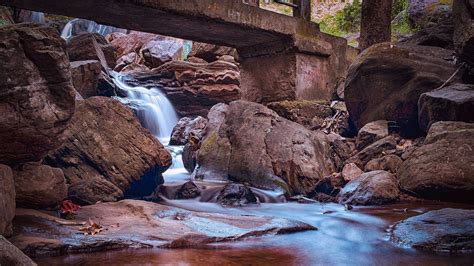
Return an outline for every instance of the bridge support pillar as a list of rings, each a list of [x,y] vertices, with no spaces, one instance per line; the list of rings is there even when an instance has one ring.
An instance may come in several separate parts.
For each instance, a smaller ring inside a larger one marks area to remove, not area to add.
[[[241,86],[243,99],[261,103],[267,103],[276,101],[291,100],[319,100],[330,101],[345,72],[346,65],[335,64],[329,56],[323,56],[301,53],[293,51],[287,51],[287,52],[244,59],[241,63]]]

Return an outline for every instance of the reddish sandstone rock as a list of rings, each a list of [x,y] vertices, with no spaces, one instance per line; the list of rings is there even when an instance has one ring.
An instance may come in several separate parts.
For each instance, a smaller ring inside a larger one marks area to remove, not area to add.
[[[241,95],[240,87],[240,74],[238,66],[232,63],[225,61],[220,60],[210,63],[194,63],[182,61],[173,61],[166,63],[158,68],[148,71],[131,74],[135,79],[134,84],[146,87],[157,87],[162,89],[181,116],[206,116],[211,107],[218,103],[228,103],[232,101],[240,99]]]
[[[391,233],[391,240],[401,245],[423,250],[428,250],[440,252],[470,252],[474,251],[474,219],[474,210],[446,208],[440,210],[430,211],[426,213],[412,217],[402,221],[395,225]]]
[[[0,264],[5,265],[12,265],[31,266],[35,266],[38,265],[7,240],[4,237],[0,236]]]
[[[84,98],[88,98],[94,96],[98,96],[98,92],[97,92],[99,80],[101,73],[101,66],[99,61],[95,60],[88,60],[84,61],[77,61],[71,62],[71,69],[72,79],[74,87],[79,94]]]
[[[198,153],[198,166],[196,176],[205,179],[229,179],[236,182],[249,184],[255,187],[267,189],[282,189],[291,195],[311,193],[318,182],[335,171],[335,167],[330,157],[330,148],[328,139],[323,133],[309,130],[298,124],[285,119],[279,116],[273,111],[260,104],[243,101],[234,101],[228,105],[220,104],[213,107],[208,116],[209,121],[207,130]]]
[[[139,32],[134,31],[128,34],[120,33],[113,33],[106,37],[117,52],[117,64],[116,71],[126,72],[130,72],[149,69],[147,68],[156,68],[169,61],[181,59],[182,52],[183,40],[149,33]],[[136,67],[132,68],[127,66],[132,64],[142,65],[144,68],[140,69]]]
[[[201,140],[203,136],[205,129],[207,125],[207,119],[199,116],[194,119],[188,117],[184,117],[179,120],[177,125],[173,129],[172,134],[169,145],[183,145],[187,144],[190,138],[196,138],[197,140]]]
[[[64,175],[61,169],[55,168],[45,165],[41,165],[34,163],[28,163],[23,165],[19,168],[14,170],[14,174],[16,197],[16,201],[18,206],[34,208],[49,208],[57,206],[61,201],[67,197],[67,187]]]
[[[12,221],[15,215],[15,210],[16,206],[15,201],[15,189],[13,175],[11,168],[5,165],[0,165],[0,220],[0,235],[9,236],[12,234]]]
[[[208,62],[213,62],[217,60],[221,57],[227,55],[229,55],[235,58],[238,58],[238,54],[235,48],[210,44],[197,42],[193,42],[193,44],[189,57],[195,57],[200,58]]]
[[[0,27],[0,80],[0,164],[15,165],[26,162],[42,160],[48,152],[55,149],[63,143],[63,132],[73,114],[75,93],[72,85],[68,59],[66,53],[65,42],[54,29],[34,24],[20,24]]]
[[[452,51],[436,47],[420,46],[409,46],[397,44],[383,43],[371,47],[363,52],[350,67],[345,87],[345,96],[346,104],[352,120],[358,129],[370,122],[380,120],[395,121],[401,128],[401,134],[415,136],[421,133],[418,127],[418,100],[421,94],[438,88],[456,71],[456,67],[452,64]]]
[[[453,121],[474,122],[474,85],[460,84],[456,83],[448,86],[442,89],[422,94],[419,100],[419,123],[422,130],[426,132],[433,123],[440,121]]]
[[[398,182],[395,176],[385,171],[374,171],[363,174],[354,180],[348,183],[341,191],[338,197],[340,202],[344,204],[367,205],[378,205],[396,202],[399,198],[399,193]]]
[[[398,174],[401,188],[413,193],[417,196],[431,199],[474,203],[474,123],[454,122],[443,121],[445,122],[438,122],[432,125],[422,146],[412,152],[398,169]]]
[[[125,200],[114,203],[101,203],[81,208],[73,221],[61,219],[38,211],[21,209],[17,210],[17,235],[10,240],[14,244],[29,255],[54,255],[60,252],[75,253],[95,252],[114,249],[133,248],[171,248],[200,247],[210,243],[239,240],[250,237],[289,233],[317,229],[312,226],[298,221],[281,218],[273,218],[257,216],[238,216],[214,213],[195,212],[169,207],[151,202],[131,200]],[[67,224],[85,222],[90,220],[101,223],[104,230],[95,236],[85,235],[78,230],[81,226],[69,226],[61,225],[55,221]]]
[[[98,60],[104,68],[111,67],[109,68],[114,68],[116,59],[115,48],[107,42],[105,38],[101,35],[96,33],[84,33],[76,36],[68,40],[68,54],[71,61]]]
[[[49,155],[47,159],[48,164],[62,169],[69,185],[69,196],[77,202],[84,204],[92,204],[98,201],[112,201],[127,197],[134,197],[147,196],[153,192],[157,185],[164,183],[161,175],[171,164],[171,155],[150,132],[142,127],[130,109],[116,100],[104,97],[92,97],[84,101],[79,102],[70,126],[66,131],[67,141],[57,150]]]

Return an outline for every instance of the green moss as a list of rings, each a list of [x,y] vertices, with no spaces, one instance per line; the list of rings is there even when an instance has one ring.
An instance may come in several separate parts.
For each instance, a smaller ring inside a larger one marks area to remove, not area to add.
[[[210,153],[213,147],[215,147],[218,137],[216,132],[214,132],[214,133],[205,139],[201,145],[200,149],[200,153]]]
[[[278,102],[277,104],[282,107],[286,109],[301,109],[306,107],[313,106],[316,104],[323,105],[328,105],[330,104],[326,101],[320,100],[312,100],[314,101],[305,100],[291,101],[285,100],[287,101]]]

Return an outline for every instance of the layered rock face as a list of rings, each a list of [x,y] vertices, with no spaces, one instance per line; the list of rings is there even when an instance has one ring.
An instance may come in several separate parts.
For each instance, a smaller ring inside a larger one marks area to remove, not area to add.
[[[432,124],[438,121],[453,121],[474,122],[474,85],[460,84],[456,83],[435,91],[422,94],[419,100],[419,124],[421,129],[426,132]]]
[[[15,199],[16,196],[13,175],[11,168],[5,165],[0,165],[0,220],[0,235],[9,236],[12,234],[12,225],[11,223],[15,215],[15,210],[16,206]]]
[[[433,199],[474,203],[474,124],[470,123],[456,122],[438,122],[432,125],[422,146],[411,153],[407,159],[399,168],[398,172],[401,188],[414,193],[418,196]]]
[[[133,73],[132,75],[136,80],[138,85],[149,87],[160,87],[167,96],[181,116],[195,116],[197,115],[206,116],[210,108],[218,103],[228,103],[232,101],[240,99],[240,76],[239,67],[234,63],[221,60],[210,63],[197,63],[181,61],[171,61],[153,70],[139,73]]]
[[[280,117],[273,111],[260,104],[242,101],[234,101],[228,105],[220,104],[213,107],[208,116],[209,121],[204,138],[198,153],[198,166],[196,177],[207,179],[228,179],[241,183],[247,183],[255,187],[269,189],[283,189],[289,194],[306,194],[312,192],[319,181],[333,172],[335,167],[329,156],[329,145],[324,134],[319,132],[312,132],[300,125]]]
[[[57,206],[63,199],[67,198],[67,187],[65,178],[62,170],[45,165],[40,165],[33,163],[27,163],[14,171],[16,198],[17,205],[22,207],[39,208],[49,208]]]
[[[83,101],[79,102],[70,126],[66,131],[67,141],[56,151],[51,153],[47,159],[48,164],[62,169],[69,185],[69,198],[83,204],[92,204],[98,201],[114,201],[124,197],[134,197],[147,196],[153,192],[157,185],[164,183],[161,175],[171,164],[171,157],[169,153],[149,131],[145,130],[134,116],[131,110],[116,100],[103,97],[93,97]]]
[[[74,89],[71,83],[71,77],[65,43],[54,29],[32,24],[20,24],[16,25],[5,26],[0,29],[0,88],[0,137],[2,144],[0,148],[0,163],[14,165],[26,162],[42,160],[50,150],[53,150],[60,146],[63,140],[63,132],[72,116],[74,111],[75,104],[74,100],[75,96]]]
[[[347,108],[356,127],[360,129],[367,123],[378,120],[394,121],[400,126],[402,135],[413,136],[419,134],[418,123],[418,100],[421,94],[435,89],[442,85],[456,70],[454,65],[449,61],[452,57],[451,51],[435,47],[421,46],[409,46],[397,44],[383,43],[371,47],[362,53],[350,68],[345,88],[345,96]]]

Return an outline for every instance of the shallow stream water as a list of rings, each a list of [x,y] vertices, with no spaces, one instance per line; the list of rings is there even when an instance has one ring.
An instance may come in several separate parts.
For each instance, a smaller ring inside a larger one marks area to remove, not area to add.
[[[155,265],[159,264],[170,265],[407,265],[474,265],[474,254],[447,254],[419,251],[392,243],[389,239],[390,228],[399,221],[428,211],[447,207],[474,208],[471,206],[431,202],[399,204],[380,207],[357,207],[347,211],[344,206],[336,204],[286,202],[280,193],[253,189],[262,203],[239,208],[225,208],[212,201],[223,182],[197,181],[200,185],[207,187],[202,196],[194,200],[164,200],[161,204],[193,211],[222,213],[238,215],[250,215],[278,217],[298,220],[315,226],[319,230],[281,235],[249,238],[239,242],[229,242],[207,245],[200,248],[176,249],[134,249],[36,259],[39,265]],[[169,142],[169,136],[172,128],[177,121],[176,115],[166,98],[158,91],[130,87],[119,78],[116,83],[127,92],[128,99],[121,99],[128,104],[140,105],[138,115],[143,125],[165,144]],[[173,165],[164,175],[166,186],[178,186],[191,178],[183,167],[181,159],[182,147],[167,146],[173,156]]]

